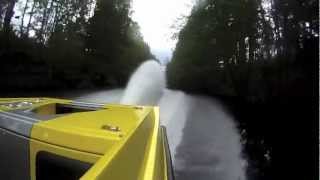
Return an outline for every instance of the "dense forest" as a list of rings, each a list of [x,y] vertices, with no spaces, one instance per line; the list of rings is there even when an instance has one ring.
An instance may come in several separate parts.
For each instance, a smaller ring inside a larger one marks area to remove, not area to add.
[[[252,0],[236,0],[232,1],[220,0],[208,0],[206,1],[198,1],[191,14],[186,25],[180,33],[178,43],[172,61],[168,67],[169,83],[170,87],[203,93],[245,97],[254,100],[262,100],[277,96],[310,96],[314,95],[312,83],[318,56],[318,11],[317,0],[302,1]]]
[[[128,0],[48,0],[0,0],[0,76],[1,90],[34,89],[73,88],[87,88],[100,86],[111,87],[124,86],[129,76],[132,72],[142,61],[153,57],[148,46],[144,41],[140,33],[138,24],[130,18],[130,1]]]
[[[317,162],[316,148],[310,148],[319,144],[313,144],[318,132],[311,130],[316,127],[317,117],[318,92],[317,88],[318,80],[318,60],[319,48],[318,44],[319,36],[318,1],[314,0],[198,0],[193,9],[178,37],[178,42],[171,61],[167,68],[168,84],[170,88],[183,90],[189,93],[203,94],[216,97],[229,104],[230,109],[234,114],[239,123],[245,145],[245,157],[249,160],[248,175],[249,179],[288,179],[292,176],[296,179],[312,179],[315,171],[314,166]],[[291,164],[294,158],[295,163]]]

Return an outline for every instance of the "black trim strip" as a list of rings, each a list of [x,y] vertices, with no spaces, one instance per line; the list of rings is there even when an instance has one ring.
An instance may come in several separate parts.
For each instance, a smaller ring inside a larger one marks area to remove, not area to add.
[[[103,107],[104,105],[105,104],[91,103],[82,102],[76,101],[71,102],[72,106],[73,105],[88,106],[91,107],[89,106],[94,107]]]
[[[163,141],[165,149],[166,158],[167,166],[167,174],[168,180],[175,180],[174,172],[171,156],[171,154],[168,142],[166,128],[165,126],[161,126],[162,131],[163,135]]]
[[[29,120],[24,118],[18,118],[14,116],[9,115],[2,112],[0,112],[0,128],[6,129],[16,133],[21,134],[25,136],[30,136],[31,129],[33,125],[35,122]]]
[[[7,116],[11,116],[13,118],[22,119],[20,120],[31,122],[31,123],[40,122],[40,120],[26,116],[20,114],[7,111],[1,111],[0,114],[6,115]]]
[[[25,135],[12,130],[6,128],[0,127],[0,130],[5,131],[10,134],[13,135],[15,135],[21,138],[24,138],[30,140],[30,137],[26,136]]]

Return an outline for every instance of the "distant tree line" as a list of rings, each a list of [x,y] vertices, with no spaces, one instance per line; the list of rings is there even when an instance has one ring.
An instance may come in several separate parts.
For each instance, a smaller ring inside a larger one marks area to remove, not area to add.
[[[137,23],[130,18],[130,0],[18,0],[2,0],[0,4],[0,81],[2,89],[51,88],[56,88],[75,87],[84,88],[96,86],[106,86],[113,87],[125,85],[129,76],[136,67],[143,61],[154,56],[150,52],[149,46],[144,42]]]
[[[184,28],[180,31],[178,43],[174,52],[172,60],[167,69],[169,87],[187,91],[214,95],[235,96],[256,101],[264,101],[271,98],[297,96],[315,96],[317,92],[315,90],[317,69],[319,25],[318,20],[318,2],[314,0],[301,1],[296,0],[198,0]]]

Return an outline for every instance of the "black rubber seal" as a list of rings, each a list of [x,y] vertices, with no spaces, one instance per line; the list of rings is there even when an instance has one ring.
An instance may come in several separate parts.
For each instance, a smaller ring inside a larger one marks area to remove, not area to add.
[[[167,167],[167,172],[168,180],[173,180],[175,179],[173,166],[171,156],[170,150],[168,142],[166,128],[165,126],[161,126],[163,136],[163,140],[164,144],[166,157]]]

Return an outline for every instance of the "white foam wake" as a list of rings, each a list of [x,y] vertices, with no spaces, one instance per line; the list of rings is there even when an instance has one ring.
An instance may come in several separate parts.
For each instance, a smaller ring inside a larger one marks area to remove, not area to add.
[[[120,103],[124,104],[141,105],[157,105],[162,95],[165,88],[165,79],[164,74],[161,70],[160,64],[153,60],[149,60],[141,64],[137,70],[133,74],[130,79]]]

